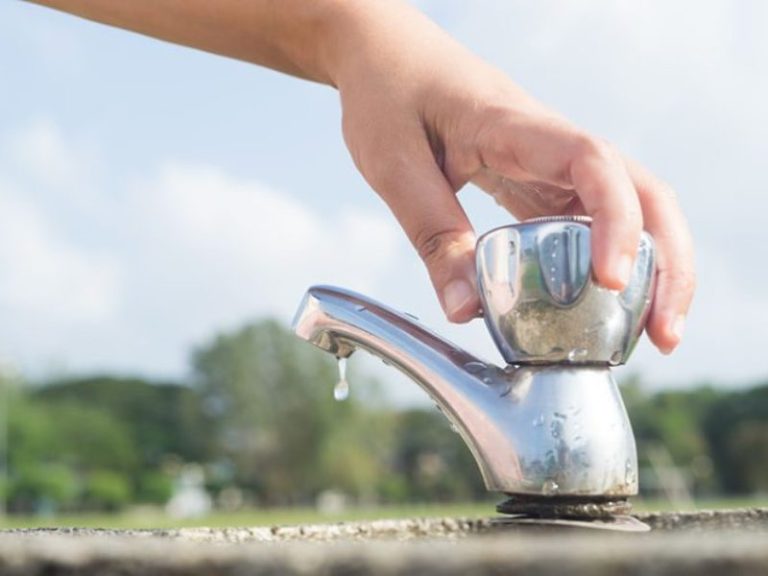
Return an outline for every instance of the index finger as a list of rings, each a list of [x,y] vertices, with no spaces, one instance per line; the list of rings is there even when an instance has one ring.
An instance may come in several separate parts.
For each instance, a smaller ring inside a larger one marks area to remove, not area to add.
[[[657,281],[655,297],[646,327],[649,337],[662,352],[669,353],[678,345],[682,337],[685,321],[695,292],[695,262],[693,241],[688,225],[671,187],[658,179],[634,161],[626,159],[627,168],[635,184],[642,207],[646,229],[654,238],[657,250]]]

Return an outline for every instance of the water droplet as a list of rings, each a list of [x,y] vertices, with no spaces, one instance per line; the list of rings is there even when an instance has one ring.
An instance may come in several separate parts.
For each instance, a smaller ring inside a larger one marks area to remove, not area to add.
[[[333,391],[334,399],[337,401],[342,401],[347,399],[349,395],[349,384],[346,378],[346,370],[347,358],[338,358],[339,380],[335,386]]]
[[[451,421],[450,426],[451,430],[455,433],[459,433],[459,431],[455,424],[454,425]]]
[[[584,359],[589,353],[587,349],[581,348],[577,348],[570,351],[567,356],[568,360],[572,362],[578,361]]]
[[[341,380],[335,385],[333,393],[335,401],[343,401],[347,399],[349,395],[349,383],[345,380]]]
[[[476,374],[484,371],[487,367],[483,362],[475,361],[471,361],[464,364],[464,369],[468,372],[472,374]]]
[[[540,414],[532,421],[532,425],[535,427],[541,427],[544,423],[544,414]]]
[[[543,483],[542,488],[542,494],[549,496],[550,495],[556,495],[559,491],[559,485],[553,480],[548,480]]]
[[[367,310],[366,306],[362,305],[357,305],[355,308],[356,311],[361,312],[365,311]]]
[[[516,250],[516,245],[514,241],[510,241],[509,244],[509,250],[510,254],[514,253]]]
[[[630,460],[625,461],[625,484],[633,484],[636,480],[636,475],[635,477],[633,466]]]
[[[617,350],[611,355],[610,359],[610,363],[613,364],[617,364],[621,363],[623,355],[621,351]]]

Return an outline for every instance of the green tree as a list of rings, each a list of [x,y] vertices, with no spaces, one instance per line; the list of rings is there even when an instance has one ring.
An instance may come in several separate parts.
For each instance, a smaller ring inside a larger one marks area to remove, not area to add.
[[[189,461],[197,461],[206,459],[209,439],[207,431],[202,428],[199,398],[190,387],[173,383],[153,382],[135,378],[119,378],[108,376],[64,379],[46,383],[34,392],[33,397],[41,402],[56,408],[74,404],[94,410],[118,422],[137,451],[142,467],[156,468],[169,455],[175,455]]]
[[[87,508],[114,512],[123,508],[131,501],[132,491],[130,484],[125,476],[108,470],[94,470],[87,477],[83,498]]]
[[[356,479],[343,487],[350,489],[373,478],[373,460],[359,446],[351,448],[349,442],[359,442],[366,429],[360,423],[361,405],[354,390],[365,383],[350,375],[353,391],[349,400],[339,403],[333,400],[332,389],[338,378],[337,368],[332,358],[297,338],[276,321],[266,320],[247,326],[233,333],[220,335],[193,353],[194,386],[200,395],[208,431],[213,439],[217,458],[234,463],[236,482],[252,491],[267,503],[286,503],[304,501],[343,476],[340,469]]]
[[[641,467],[649,467],[648,452],[661,444],[667,450],[674,465],[686,471],[693,489],[700,493],[708,493],[716,489],[718,484],[711,467],[704,464],[711,462],[711,448],[703,428],[703,422],[722,394],[711,387],[702,387],[691,390],[677,391],[663,391],[652,394],[646,393],[638,377],[630,377],[622,382],[622,394],[637,441],[639,462]]]
[[[39,463],[27,464],[13,472],[10,482],[10,489],[8,494],[9,510],[23,512],[47,512],[51,513],[71,507],[79,496],[80,490],[78,480],[70,468],[60,464]]]
[[[768,490],[768,407],[768,383],[748,390],[725,395],[712,406],[704,422],[704,431],[711,446],[714,463],[722,487],[726,492],[738,494],[747,494]]]
[[[467,500],[485,497],[486,491],[478,468],[471,453],[458,434],[452,431],[450,425],[443,415],[433,410],[411,409],[400,414],[397,422],[395,444],[395,468],[407,481],[409,499],[421,501],[436,501]]]

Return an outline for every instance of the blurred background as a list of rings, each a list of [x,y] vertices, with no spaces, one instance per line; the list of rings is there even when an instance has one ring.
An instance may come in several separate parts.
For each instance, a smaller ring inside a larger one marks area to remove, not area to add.
[[[378,362],[352,357],[349,400],[335,403],[332,391],[339,374],[333,361],[291,336],[286,326],[306,287],[320,282],[345,286],[417,315],[425,324],[478,355],[501,361],[481,322],[453,327],[444,320],[423,267],[389,212],[355,170],[341,139],[338,97],[333,90],[262,69],[107,28],[20,2],[3,2],[0,7],[0,493],[3,526],[46,523],[208,524],[413,513],[422,505],[488,515],[489,500],[470,454],[420,389]],[[505,71],[531,93],[590,131],[605,137],[676,187],[696,240],[700,284],[683,344],[674,355],[664,358],[645,341],[619,376],[638,440],[642,472],[640,506],[675,508],[768,501],[768,360],[763,349],[768,318],[768,272],[759,254],[768,237],[763,221],[768,202],[762,177],[768,132],[768,37],[764,33],[768,5],[758,0],[615,2],[426,0],[414,3],[468,47]],[[484,194],[470,186],[459,195],[479,233],[512,220]]]

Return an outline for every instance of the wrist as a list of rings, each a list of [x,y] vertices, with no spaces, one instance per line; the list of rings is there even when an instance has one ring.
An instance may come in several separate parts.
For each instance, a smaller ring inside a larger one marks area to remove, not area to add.
[[[339,89],[344,85],[358,84],[362,76],[372,71],[371,67],[390,69],[395,74],[400,67],[405,52],[416,53],[420,51],[419,43],[429,43],[429,38],[436,32],[443,35],[441,30],[419,11],[408,4],[399,0],[330,0],[319,12],[315,25],[317,56],[315,61],[324,78],[325,82]]]

